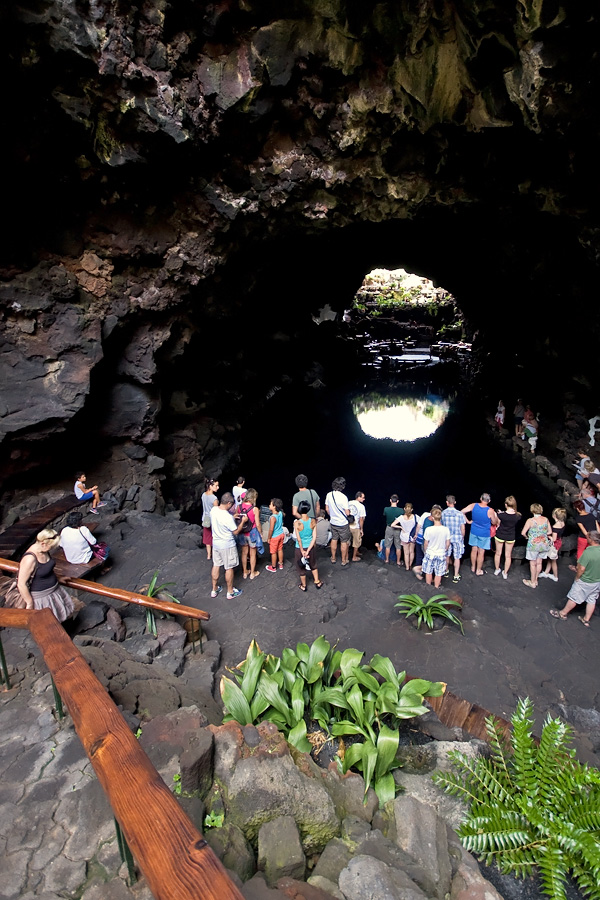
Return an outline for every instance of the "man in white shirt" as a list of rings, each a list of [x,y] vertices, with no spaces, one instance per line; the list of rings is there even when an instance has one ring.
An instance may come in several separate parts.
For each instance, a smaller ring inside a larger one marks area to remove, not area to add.
[[[216,598],[222,589],[218,584],[221,565],[225,570],[225,579],[227,587],[227,600],[233,600],[243,592],[233,586],[234,568],[238,566],[239,561],[235,536],[240,533],[248,517],[243,514],[239,519],[239,524],[230,512],[234,504],[234,498],[232,493],[227,492],[222,495],[219,505],[214,505],[210,511],[211,527],[213,539],[213,552],[212,556],[213,566],[211,573],[212,583],[211,598]]]
[[[352,562],[360,561],[359,549],[362,544],[364,533],[364,521],[366,517],[366,512],[364,504],[365,496],[363,492],[359,491],[355,494],[355,499],[349,503],[350,514],[354,516],[355,524],[350,526],[353,553]]]
[[[426,528],[424,534],[424,548],[425,554],[422,566],[422,571],[426,576],[426,583],[430,585],[432,581],[432,576],[435,575],[434,584],[436,588],[440,587],[442,577],[447,569],[447,556],[450,545],[450,530],[441,523],[442,511],[438,508],[433,508],[431,514],[434,524]]]
[[[341,552],[342,566],[348,565],[348,553],[350,538],[350,530],[348,518],[350,514],[348,498],[343,492],[346,486],[345,478],[339,477],[332,482],[332,489],[327,495],[325,499],[326,510],[329,517],[332,535],[331,546],[331,562],[335,565],[338,540],[341,545]]]

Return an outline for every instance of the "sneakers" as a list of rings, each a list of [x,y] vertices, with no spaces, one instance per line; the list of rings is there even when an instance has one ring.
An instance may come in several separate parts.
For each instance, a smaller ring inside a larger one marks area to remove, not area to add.
[[[283,570],[284,566],[283,563],[279,563],[278,565],[278,569],[281,570]]]
[[[545,578],[550,577],[550,574],[545,572],[546,571],[540,571],[538,577],[541,578]]]
[[[500,568],[496,568],[494,572],[495,577],[496,576],[500,575],[501,571],[501,569]]]
[[[100,507],[103,507],[107,505],[105,501],[99,501],[97,505],[98,509]]]
[[[213,599],[217,597],[220,592],[222,591],[222,587],[218,586],[216,590],[212,590],[210,595]]]
[[[97,509],[92,507],[93,508],[90,508],[89,512],[96,515],[100,515],[99,514]]]
[[[461,580],[462,576],[460,574],[453,576],[453,583],[457,583]]]
[[[443,575],[444,579],[445,578],[449,577],[450,573],[450,572],[448,569]]]
[[[264,568],[266,568],[266,571],[273,573],[277,572],[277,569],[271,565],[268,565]]]
[[[234,588],[232,592],[228,592],[227,594],[227,598],[228,600],[232,600],[238,597],[242,594],[243,591],[239,589],[235,588]]]
[[[552,574],[550,574],[546,576],[555,582],[558,582],[558,577]]]
[[[507,573],[503,571],[502,572],[502,578],[505,580],[507,580]]]

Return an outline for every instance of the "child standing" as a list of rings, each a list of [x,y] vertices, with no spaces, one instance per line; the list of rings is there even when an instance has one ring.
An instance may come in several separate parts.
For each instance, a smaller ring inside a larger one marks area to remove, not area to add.
[[[562,544],[562,537],[566,523],[567,511],[563,508],[555,508],[552,512],[553,521],[552,532],[553,547],[557,554],[554,560],[548,555],[545,572],[540,572],[539,577],[546,577],[551,579],[556,582],[558,581],[558,568],[557,564],[558,558],[558,551],[560,551]]]
[[[300,580],[299,589],[306,593],[307,588],[306,579],[306,573],[308,568],[312,573],[316,589],[322,588],[322,583],[319,579],[315,556],[316,532],[316,521],[308,516],[311,509],[309,501],[299,501],[297,509],[301,517],[294,522],[295,554],[295,561],[300,574]]]
[[[269,523],[268,539],[271,556],[271,565],[266,565],[266,570],[272,573],[277,571],[277,566],[281,571],[283,568],[283,544],[284,540],[283,523],[283,503],[281,499],[277,498],[273,498],[269,504],[269,508],[271,512]]]

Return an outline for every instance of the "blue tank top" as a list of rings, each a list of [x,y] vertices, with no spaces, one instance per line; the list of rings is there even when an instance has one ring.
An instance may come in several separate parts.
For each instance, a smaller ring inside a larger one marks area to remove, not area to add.
[[[483,507],[476,503],[472,511],[472,520],[471,533],[475,536],[485,538],[490,536],[490,531],[491,523],[488,512],[489,508],[488,506]]]
[[[274,538],[279,536],[283,531],[283,512],[279,512],[271,516],[275,518],[275,523],[271,537]]]
[[[304,550],[308,547],[312,539],[311,519],[304,521],[301,518],[299,521],[301,526],[299,530],[302,547]],[[295,542],[295,546],[299,548],[298,540],[296,538]]]

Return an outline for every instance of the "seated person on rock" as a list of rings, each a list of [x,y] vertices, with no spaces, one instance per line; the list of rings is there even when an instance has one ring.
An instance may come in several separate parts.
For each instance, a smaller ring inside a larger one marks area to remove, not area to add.
[[[60,536],[60,545],[68,562],[75,564],[88,563],[92,557],[92,546],[97,543],[93,535],[87,527],[81,525],[83,515],[79,512],[71,512],[67,519],[67,526],[62,529]]]
[[[74,487],[74,492],[77,498],[81,503],[92,500],[92,506],[90,511],[95,514],[98,514],[97,507],[102,507],[107,504],[100,500],[98,486],[96,485],[89,489],[86,487],[86,476],[84,472],[76,476],[76,481]]]

